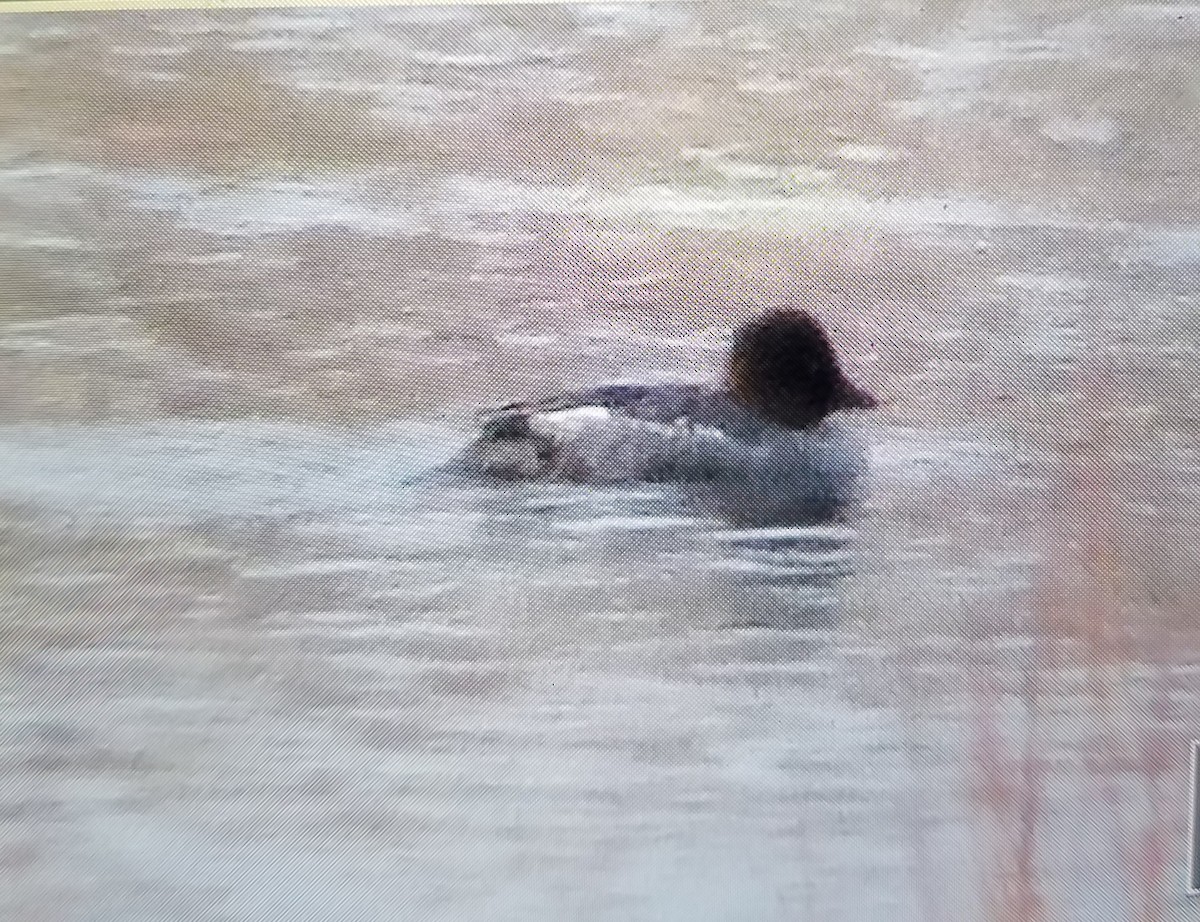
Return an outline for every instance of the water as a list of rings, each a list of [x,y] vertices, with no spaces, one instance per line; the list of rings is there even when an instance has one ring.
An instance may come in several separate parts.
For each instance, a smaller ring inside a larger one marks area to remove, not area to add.
[[[1200,912],[1184,895],[1187,741],[1199,733],[1197,280],[1196,7],[1097,3],[769,6],[675,4],[5,16],[0,75],[12,98],[0,117],[0,605],[2,609],[0,917],[84,919],[1191,919]],[[473,406],[616,376],[713,374],[735,321],[780,298],[810,304],[830,323],[854,376],[887,399],[864,425],[871,463],[863,501],[817,520],[761,522],[665,487],[494,486],[434,474],[468,440]]]

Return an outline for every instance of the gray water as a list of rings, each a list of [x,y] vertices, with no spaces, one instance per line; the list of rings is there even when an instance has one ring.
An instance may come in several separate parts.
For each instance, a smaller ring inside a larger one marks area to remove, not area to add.
[[[1199,7],[1092,3],[1022,4],[637,5],[6,15],[0,23],[0,551],[0,753],[0,916],[14,919],[1189,919],[1200,911],[1184,894],[1187,740],[1200,735],[1196,292],[1200,274]],[[469,436],[473,406],[613,376],[715,373],[729,328],[762,305],[784,299],[809,305],[830,324],[853,375],[887,399],[863,424],[871,456],[863,501],[816,521],[774,522],[698,505],[669,486],[494,485],[435,476]]]

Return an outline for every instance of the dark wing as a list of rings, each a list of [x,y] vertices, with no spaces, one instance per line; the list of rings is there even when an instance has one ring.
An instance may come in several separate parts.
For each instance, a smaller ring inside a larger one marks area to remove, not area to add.
[[[603,406],[613,410],[633,405],[644,398],[652,387],[646,385],[618,383],[601,385],[567,392],[553,396],[531,400],[518,401],[500,408],[502,411],[521,408],[529,412],[551,412],[588,406]]]
[[[515,402],[484,411],[482,415],[485,432],[497,437],[518,437],[528,432],[528,419],[531,414],[553,412],[589,406],[600,406],[638,419],[669,424],[681,418],[696,419],[711,400],[711,392],[699,384],[683,382],[668,382],[656,384],[617,383],[595,386],[545,398]]]
[[[516,439],[537,438],[529,420],[535,414],[589,406],[602,406],[632,418],[667,425],[682,419],[696,425],[714,428],[733,438],[755,441],[773,429],[770,423],[744,406],[726,391],[686,382],[668,382],[656,384],[608,384],[574,391],[542,399],[511,403],[485,412],[482,417],[482,434],[485,439]]]

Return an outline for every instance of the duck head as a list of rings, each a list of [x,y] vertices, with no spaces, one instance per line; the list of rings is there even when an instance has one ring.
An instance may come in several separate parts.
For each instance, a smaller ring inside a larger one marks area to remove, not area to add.
[[[800,310],[780,309],[747,322],[735,331],[726,369],[727,387],[732,394],[759,415],[787,428],[800,429],[811,427],[835,411],[871,409],[879,405],[878,399],[846,378],[826,331],[812,315]]]

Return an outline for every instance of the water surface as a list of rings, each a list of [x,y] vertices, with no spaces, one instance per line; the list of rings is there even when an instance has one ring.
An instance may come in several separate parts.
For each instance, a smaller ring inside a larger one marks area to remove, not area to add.
[[[1200,726],[1197,677],[1198,379],[1197,6],[1107,3],[871,5],[849,2],[797,6],[645,5],[7,15],[0,55],[0,378],[1,684],[0,915],[81,919],[1186,919],[1200,912],[1183,894],[1186,744]],[[830,323],[854,375],[888,399],[867,422],[871,472],[864,501],[819,521],[759,523],[701,508],[668,487],[497,486],[429,477],[467,438],[474,405],[618,375],[714,373],[728,329],[763,303],[806,303]]]

